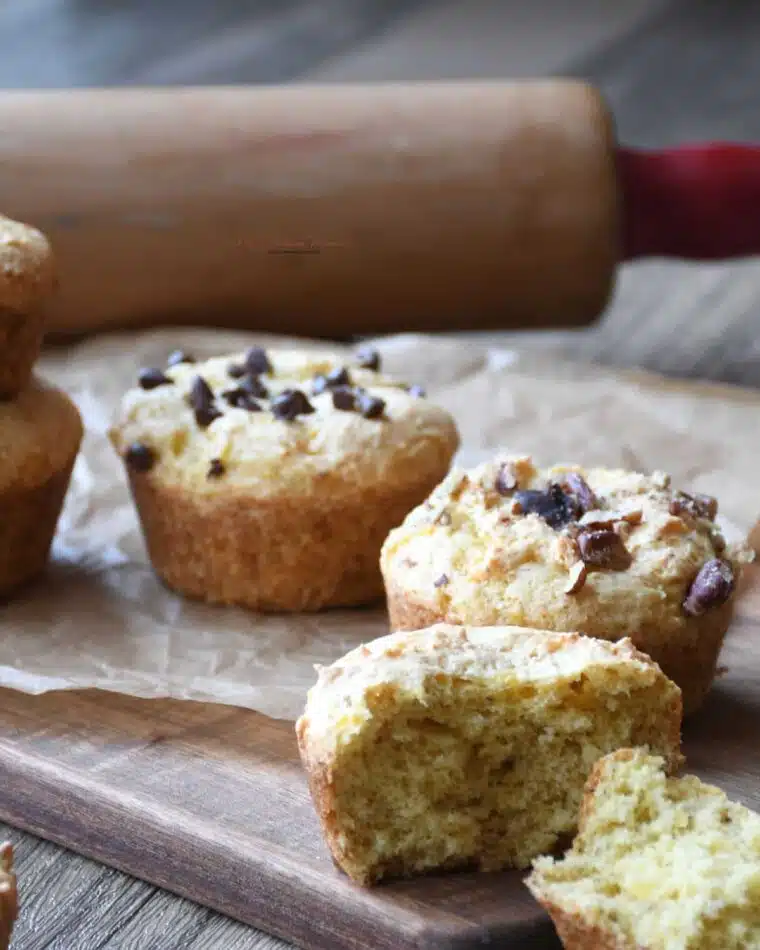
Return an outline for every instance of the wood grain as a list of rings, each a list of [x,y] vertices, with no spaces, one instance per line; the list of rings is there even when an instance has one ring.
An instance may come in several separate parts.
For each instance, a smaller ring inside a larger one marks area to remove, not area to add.
[[[0,784],[4,789],[0,818],[311,950],[394,950],[471,949],[488,942],[522,947],[543,946],[550,933],[545,916],[523,887],[521,873],[447,875],[391,884],[371,890],[357,888],[335,869],[322,842],[296,751],[292,724],[227,707],[165,701],[144,701],[96,691],[29,696],[6,690],[0,693]],[[756,724],[760,719],[760,568],[753,568],[723,657],[727,668],[702,713],[687,725],[685,746],[690,770],[724,787],[732,797],[760,809],[760,749],[756,741]]]

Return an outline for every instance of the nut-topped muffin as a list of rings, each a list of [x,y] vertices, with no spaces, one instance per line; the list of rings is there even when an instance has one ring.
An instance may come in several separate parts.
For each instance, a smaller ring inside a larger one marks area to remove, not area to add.
[[[331,353],[256,349],[196,363],[189,354],[173,353],[165,367],[141,370],[136,388],[128,392],[110,438],[125,463],[153,567],[170,587],[195,598],[271,611],[315,610],[330,606],[363,604],[383,595],[378,560],[382,541],[446,474],[459,440],[451,415],[425,399],[421,391],[382,375],[377,351],[364,349],[345,361]]]
[[[683,690],[685,711],[697,709],[711,684],[720,648],[732,614],[733,595],[741,564],[752,556],[743,548],[728,548],[715,522],[717,503],[713,498],[689,495],[672,488],[668,475],[562,466],[539,471],[530,458],[504,456],[468,472],[455,471],[386,539],[381,560],[393,629],[412,630],[440,621],[473,625],[515,624],[558,631],[573,630],[608,641],[630,637],[638,649],[648,653]]]
[[[50,246],[44,235],[36,229],[0,215],[0,398],[11,398],[28,384],[44,333],[46,305],[56,286],[56,266]]]

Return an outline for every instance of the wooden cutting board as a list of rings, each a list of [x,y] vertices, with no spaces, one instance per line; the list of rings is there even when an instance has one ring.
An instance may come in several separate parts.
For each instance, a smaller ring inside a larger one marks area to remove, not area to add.
[[[523,873],[455,874],[387,885],[368,892],[354,886],[334,868],[320,837],[297,756],[292,724],[230,707],[168,701],[144,701],[96,691],[57,693],[38,698],[2,689],[0,705],[0,818],[27,830],[313,950],[465,950],[485,946],[533,950],[558,946],[547,920],[522,884]],[[705,708],[685,728],[685,746],[690,769],[753,808],[760,807],[760,568],[752,567],[724,653],[724,670]]]

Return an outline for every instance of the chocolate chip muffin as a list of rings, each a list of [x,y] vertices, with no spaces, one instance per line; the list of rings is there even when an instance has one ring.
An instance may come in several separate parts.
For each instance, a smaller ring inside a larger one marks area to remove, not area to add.
[[[27,384],[40,348],[44,332],[46,304],[56,285],[56,270],[52,252],[46,238],[38,230],[0,215],[0,398],[11,398]]]
[[[64,393],[33,378],[29,385],[12,401],[0,402],[0,595],[6,595],[44,570],[83,431],[78,410]]]
[[[382,541],[446,474],[459,440],[451,417],[415,391],[381,374],[376,351],[361,351],[345,363],[327,354],[254,348],[245,353],[195,363],[188,354],[174,353],[165,367],[143,369],[136,388],[128,392],[110,438],[124,461],[153,567],[169,586],[194,598],[268,611],[315,610],[330,606],[363,604],[383,595],[378,562]]]
[[[717,501],[706,496],[692,496],[674,489],[667,475],[561,466],[539,472],[530,458],[504,457],[468,472],[455,471],[386,539],[381,560],[393,629],[415,629],[439,621],[474,625],[515,624],[553,630],[573,630],[608,641],[630,637],[638,649],[650,655],[682,689],[687,713],[699,707],[712,682],[720,648],[732,615],[734,590],[742,562],[752,557],[747,549],[728,549],[715,521]]]
[[[16,877],[13,871],[13,850],[11,844],[5,843],[0,848],[0,950],[8,950],[12,932],[18,913],[18,898]]]

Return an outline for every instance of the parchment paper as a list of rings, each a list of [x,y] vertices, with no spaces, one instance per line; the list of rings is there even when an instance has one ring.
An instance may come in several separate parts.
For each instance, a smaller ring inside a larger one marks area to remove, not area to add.
[[[139,366],[162,364],[170,350],[181,347],[200,357],[232,351],[252,344],[285,345],[293,341],[211,331],[176,330],[97,339],[64,351],[51,352],[40,362],[39,374],[63,387],[77,402],[88,430],[59,527],[49,574],[1,610],[0,621],[0,684],[33,693],[76,687],[96,687],[147,697],[171,697],[241,705],[278,718],[296,718],[314,677],[313,664],[328,664],[352,646],[387,632],[384,610],[342,610],[307,616],[261,616],[235,609],[208,607],[184,600],[163,588],[150,571],[120,461],[106,440],[106,432],[121,393],[132,384]],[[534,454],[543,463],[567,461],[669,471],[680,486],[719,496],[724,526],[731,538],[746,535],[760,513],[760,491],[757,487],[760,447],[754,436],[760,416],[760,395],[736,389],[669,382],[649,375],[625,375],[533,354],[488,348],[471,341],[402,336],[380,342],[386,370],[426,387],[430,396],[456,414],[463,439],[462,463],[474,463],[498,447]]]

